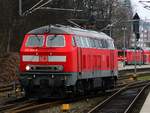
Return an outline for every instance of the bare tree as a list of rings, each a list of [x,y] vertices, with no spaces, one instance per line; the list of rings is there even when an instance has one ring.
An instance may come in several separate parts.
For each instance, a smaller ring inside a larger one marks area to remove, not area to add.
[[[65,11],[45,10],[38,10],[34,13],[24,17],[20,17],[18,13],[18,0],[0,0],[0,14],[1,12],[0,21],[0,34],[1,38],[0,47],[0,51],[6,51],[8,52],[12,50],[18,51],[22,42],[24,34],[28,31],[32,29],[46,24],[50,24],[63,23],[68,19],[72,19],[79,20],[79,23],[87,23],[90,21],[95,21],[96,28],[97,30],[101,30],[102,29],[108,25],[120,20],[121,17],[127,17],[128,20],[128,18],[127,11],[120,7],[119,2],[116,0],[52,0],[52,2],[51,3],[46,5],[46,7],[59,8],[67,8],[84,10],[82,12],[72,11]],[[23,0],[23,8],[22,10],[24,11],[30,8],[40,0]],[[116,35],[117,33],[115,29],[118,29],[115,26],[119,25],[122,26],[122,24],[118,24],[114,26],[113,25],[112,32],[113,36],[120,37]],[[116,38],[116,40],[120,40],[120,38]],[[104,31],[109,33],[109,30]],[[44,0],[44,2],[46,1],[48,0]],[[18,37],[20,38],[15,38]]]

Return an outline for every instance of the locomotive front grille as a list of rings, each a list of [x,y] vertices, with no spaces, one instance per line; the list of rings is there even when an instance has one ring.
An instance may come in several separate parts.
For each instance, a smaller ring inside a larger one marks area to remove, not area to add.
[[[53,68],[55,67],[35,67],[35,70],[55,70]]]
[[[30,64],[30,70],[28,71],[54,71],[58,72],[59,71],[63,71],[63,66],[61,65],[57,65],[43,66],[33,65],[31,66]]]

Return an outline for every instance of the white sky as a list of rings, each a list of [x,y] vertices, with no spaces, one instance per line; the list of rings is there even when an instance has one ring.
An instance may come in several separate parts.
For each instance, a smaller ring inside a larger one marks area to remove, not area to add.
[[[141,4],[139,1],[150,1],[150,0],[130,0],[131,1],[131,5],[133,9],[133,11],[135,13],[137,12],[141,19],[143,20],[147,20],[147,19],[150,20],[150,7],[149,7],[149,9],[144,8],[145,5],[147,5],[150,6],[150,3],[146,3],[146,2],[141,2],[144,3],[144,4]],[[145,4],[145,5],[144,4]]]

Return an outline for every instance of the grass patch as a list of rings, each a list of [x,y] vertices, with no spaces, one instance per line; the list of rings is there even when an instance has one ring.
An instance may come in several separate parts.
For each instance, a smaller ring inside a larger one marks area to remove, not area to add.
[[[150,80],[150,74],[142,74],[140,78],[140,76],[136,79],[141,80]]]

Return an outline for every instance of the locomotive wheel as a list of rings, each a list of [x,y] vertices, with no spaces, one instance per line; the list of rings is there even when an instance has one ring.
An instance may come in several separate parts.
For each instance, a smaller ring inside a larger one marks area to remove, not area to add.
[[[117,78],[115,76],[113,79],[113,88],[115,88],[117,84]]]
[[[24,88],[25,92],[25,97],[30,98],[32,95],[33,84],[32,80],[29,80],[29,81],[28,85]]]
[[[103,78],[102,81],[102,90],[104,91],[108,89],[114,88],[116,85],[116,78]]]
[[[57,88],[59,93],[60,97],[64,98],[65,97],[65,93],[64,89],[63,91],[64,87],[60,87],[62,88]]]
[[[86,95],[90,94],[90,90],[92,90],[93,89],[92,82],[91,80],[86,80],[82,83],[84,83],[84,91],[85,95]]]
[[[77,81],[76,86],[76,94],[79,95],[84,95],[85,91],[83,81],[79,80],[81,81]]]
[[[30,98],[31,94],[31,90],[28,88],[26,88],[25,91],[25,96],[26,98]]]

